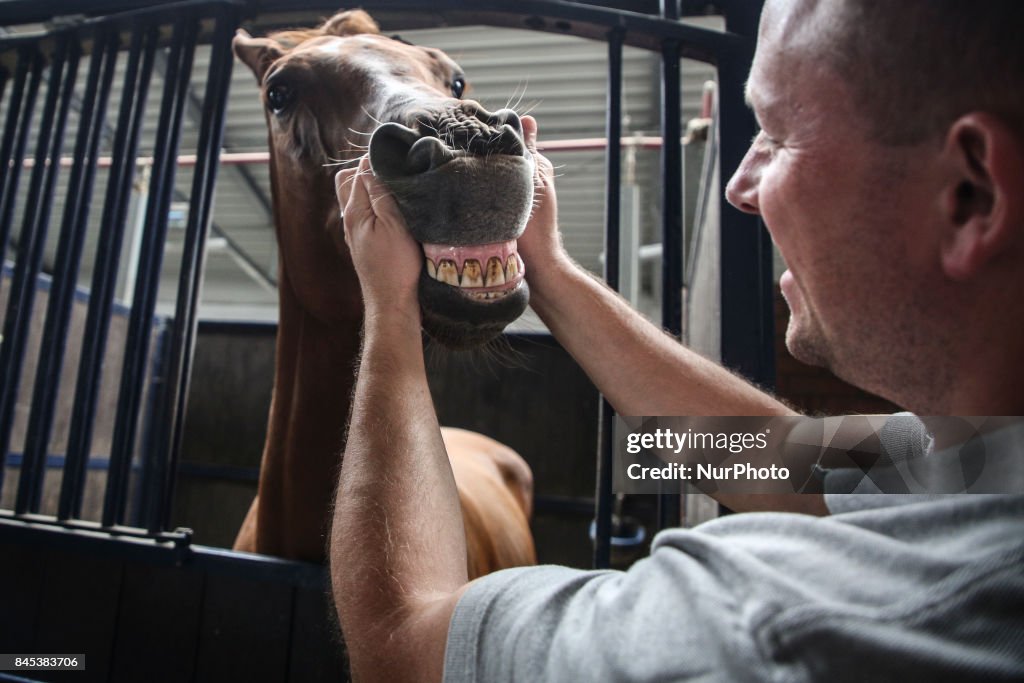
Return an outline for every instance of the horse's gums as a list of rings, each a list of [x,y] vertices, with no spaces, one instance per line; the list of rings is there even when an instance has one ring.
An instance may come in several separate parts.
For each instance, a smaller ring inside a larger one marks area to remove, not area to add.
[[[333,168],[290,136],[315,126],[322,145],[337,152],[335,162],[354,162],[362,151],[347,137],[355,131],[369,131],[381,121],[416,125],[428,110],[438,116],[421,130],[433,130],[446,149],[429,140],[420,144],[412,158],[419,173],[388,183],[414,234],[429,222],[416,239],[429,244],[506,244],[520,235],[532,202],[532,161],[524,154],[498,153],[522,144],[518,118],[452,98],[447,86],[458,67],[442,53],[401,43],[378,35],[376,24],[362,11],[341,12],[319,28],[254,38],[241,31],[233,42],[236,55],[252,69],[264,93],[271,160],[270,171],[280,258],[280,310],[273,396],[257,494],[234,548],[311,561],[322,561],[339,460],[345,446],[345,423],[350,411],[362,316],[359,284],[343,241],[333,189]],[[524,461],[510,449],[479,434],[442,429],[464,510],[471,575],[536,561],[527,520],[533,479]],[[455,348],[489,342],[523,310],[526,298],[525,282],[497,301],[473,301],[451,286],[430,278],[424,267],[420,285],[426,330]],[[390,109],[381,92],[406,92],[421,109]],[[468,155],[485,140],[478,135],[496,125],[498,144],[486,155]],[[439,123],[444,118],[476,128],[473,135]],[[507,258],[514,246],[497,253]],[[379,68],[382,63],[403,68]]]

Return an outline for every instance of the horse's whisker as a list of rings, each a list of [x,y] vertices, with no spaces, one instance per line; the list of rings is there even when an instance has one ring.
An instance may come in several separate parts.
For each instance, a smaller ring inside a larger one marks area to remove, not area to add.
[[[372,120],[379,125],[384,125],[385,122],[380,120],[372,114],[363,106],[361,108],[364,113]]]
[[[538,107],[539,107],[542,101],[541,100],[537,100],[532,103],[524,110],[520,112],[517,112],[519,116],[524,116],[529,114],[534,111]]]

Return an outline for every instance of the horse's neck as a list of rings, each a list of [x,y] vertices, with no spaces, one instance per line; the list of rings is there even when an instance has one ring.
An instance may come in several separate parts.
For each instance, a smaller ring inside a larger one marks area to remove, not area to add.
[[[326,532],[324,510],[329,509],[334,492],[334,480],[339,468],[354,381],[355,362],[359,349],[360,310],[353,311],[350,320],[325,324],[303,308],[295,297],[286,270],[282,268],[279,286],[280,306],[273,395],[259,484],[258,541],[260,552],[318,561],[323,559]]]

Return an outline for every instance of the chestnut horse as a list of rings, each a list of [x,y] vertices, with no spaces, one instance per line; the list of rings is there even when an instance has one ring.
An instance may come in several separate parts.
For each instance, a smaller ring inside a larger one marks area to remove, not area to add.
[[[444,344],[456,347],[476,346],[494,337],[526,308],[527,292],[514,242],[523,229],[532,201],[532,161],[524,147],[519,119],[512,111],[487,112],[476,102],[460,99],[466,82],[457,65],[442,52],[380,35],[376,23],[363,11],[340,12],[316,29],[280,32],[257,39],[240,30],[232,43],[237,56],[252,69],[260,85],[269,130],[270,170],[276,233],[279,244],[279,321],[274,388],[257,494],[235,542],[235,549],[322,563],[358,359],[363,308],[360,287],[346,247],[333,184],[334,173],[366,153],[368,132],[376,131],[369,146],[373,171],[388,183],[426,257],[419,289],[426,331]],[[528,525],[532,491],[532,472],[517,453],[492,439],[464,430],[442,429],[459,492],[467,534],[468,568],[473,577],[501,568],[536,562]]]

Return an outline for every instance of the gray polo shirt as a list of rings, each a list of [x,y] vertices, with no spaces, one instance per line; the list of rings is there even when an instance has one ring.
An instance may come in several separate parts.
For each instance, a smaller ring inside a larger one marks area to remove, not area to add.
[[[952,495],[948,496],[850,495],[826,498],[835,514],[825,519],[786,513],[756,513],[727,516],[690,529],[671,529],[657,535],[650,555],[627,571],[586,571],[554,566],[506,570],[478,580],[459,601],[450,623],[445,662],[445,681],[969,681],[1024,681],[1024,495]]]

